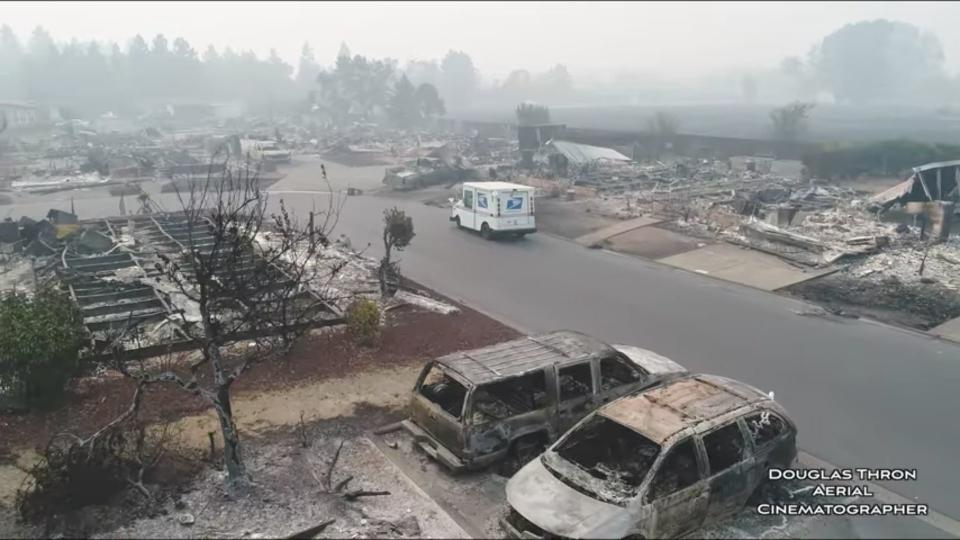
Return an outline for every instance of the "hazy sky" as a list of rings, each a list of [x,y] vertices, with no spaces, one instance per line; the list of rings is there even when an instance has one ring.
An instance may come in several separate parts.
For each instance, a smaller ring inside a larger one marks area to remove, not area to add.
[[[757,68],[774,65],[787,55],[804,55],[814,43],[843,24],[865,19],[886,18],[904,21],[935,33],[943,43],[948,71],[960,72],[960,3],[946,2],[790,2],[628,3],[610,2],[473,2],[465,3],[411,2],[367,3],[327,2],[4,2],[0,8],[0,23],[9,24],[23,41],[37,24],[46,27],[58,41],[74,38],[116,41],[124,45],[137,32],[149,40],[159,32],[171,40],[182,35],[200,52],[212,42],[219,50],[228,45],[266,55],[271,48],[295,66],[302,44],[308,40],[321,64],[332,63],[341,42],[346,42],[354,53],[402,60],[438,58],[451,48],[468,52],[484,75],[500,78],[516,67],[539,71],[559,62],[566,64],[575,78],[621,70],[684,77],[733,68]]]

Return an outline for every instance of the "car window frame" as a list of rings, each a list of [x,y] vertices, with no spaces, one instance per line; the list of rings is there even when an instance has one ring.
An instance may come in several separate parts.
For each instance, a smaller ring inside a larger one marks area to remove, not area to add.
[[[746,433],[751,446],[756,450],[765,449],[783,438],[792,431],[792,426],[783,415],[768,407],[763,407],[744,414],[740,418],[743,424],[742,428]],[[764,443],[758,443],[754,438],[747,421],[748,417],[758,414],[763,412],[767,412],[779,419],[783,427],[780,433]]]
[[[475,386],[460,378],[458,374],[446,368],[444,364],[433,359],[425,365],[418,378],[414,388],[414,393],[418,398],[426,401],[428,405],[434,408],[441,414],[446,416],[454,422],[462,425],[466,425],[466,418],[468,403],[472,398]],[[460,416],[453,415],[437,403],[433,401],[428,397],[422,394],[422,386],[425,381],[428,374],[434,367],[438,368],[443,374],[459,384],[466,390],[460,410]]]
[[[528,377],[538,374],[543,377],[545,398],[541,406],[510,416],[494,421],[503,422],[507,422],[528,415],[540,413],[553,407],[550,388],[551,381],[545,369],[534,370],[520,375],[506,377],[481,385],[473,385],[469,391],[464,406],[464,416],[467,420],[464,425],[477,427],[485,425],[491,422],[476,423],[472,421],[474,410],[476,403],[476,393],[480,391],[484,386],[506,382],[510,380]]]
[[[613,391],[619,388],[635,384],[643,384],[650,380],[651,374],[633,361],[625,354],[619,351],[614,351],[614,353],[600,358],[597,362],[596,393],[601,394]],[[614,359],[626,364],[630,368],[635,370],[642,376],[639,380],[629,383],[622,384],[605,390],[603,388],[603,360]]]
[[[658,461],[648,474],[648,478],[646,484],[641,500],[643,505],[655,505],[661,498],[669,497],[683,490],[693,487],[697,484],[709,478],[708,470],[705,466],[704,460],[706,459],[705,452],[701,453],[700,447],[702,443],[701,438],[697,433],[691,433],[683,439],[672,445],[665,452],[661,447],[661,456],[658,457]],[[666,460],[675,449],[685,442],[690,442],[696,462],[698,478],[692,483],[676,490],[666,495],[660,496],[655,498],[653,492],[655,480]]]
[[[714,427],[698,435],[701,441],[707,474],[705,478],[713,478],[719,474],[724,473],[741,464],[753,456],[753,444],[752,437],[748,434],[743,421],[744,415],[739,416],[729,419],[722,424]],[[706,438],[712,434],[730,426],[735,425],[739,433],[743,444],[740,458],[734,463],[718,471],[714,470],[710,460],[709,450],[707,445]]]
[[[583,399],[589,399],[598,394],[599,388],[599,365],[589,360],[582,360],[575,362],[556,366],[556,375],[557,403],[561,404]],[[569,368],[583,366],[587,367],[591,378],[590,387],[587,393],[565,399],[563,396],[562,378],[561,371]]]

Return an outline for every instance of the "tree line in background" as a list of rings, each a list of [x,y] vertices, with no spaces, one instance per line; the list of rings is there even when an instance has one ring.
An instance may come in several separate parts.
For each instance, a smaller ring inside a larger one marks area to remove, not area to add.
[[[319,108],[329,111],[335,121],[366,119],[377,112],[386,113],[403,127],[414,127],[424,120],[445,113],[445,108],[436,87],[422,84],[412,88],[393,60],[375,60],[350,55],[345,46],[332,69],[324,70],[316,60],[310,45],[304,44],[296,71],[273,51],[264,59],[249,51],[235,51],[229,47],[220,52],[212,46],[200,53],[181,37],[170,42],[162,33],[149,42],[138,34],[123,47],[115,43],[79,42],[57,43],[45,29],[37,27],[23,44],[8,25],[0,28],[0,100],[21,100],[61,106],[63,110],[87,117],[110,111],[119,113],[141,111],[145,105],[198,101],[205,102],[225,102],[240,100],[255,107],[269,106],[289,110]]]
[[[352,54],[344,44],[330,67],[320,65],[308,43],[304,45],[296,67],[287,64],[273,51],[264,59],[251,52],[208,47],[201,53],[183,39],[158,35],[149,40],[138,35],[125,44],[72,41],[58,44],[43,28],[37,28],[22,43],[8,26],[0,27],[0,99],[25,99],[77,108],[87,115],[108,111],[120,112],[152,101],[169,102],[174,100],[210,102],[240,100],[250,106],[269,105],[271,111],[316,112],[335,124],[363,121],[389,122],[402,127],[417,127],[448,111],[462,111],[476,106],[506,108],[525,101],[556,104],[591,101],[592,90],[577,88],[567,68],[559,64],[539,74],[521,69],[509,73],[504,79],[484,82],[470,54],[451,50],[440,59],[410,60],[402,68],[394,58],[377,59]],[[850,23],[821,39],[806,56],[788,57],[775,67],[739,75],[739,87],[731,90],[745,101],[810,103],[824,100],[824,92],[840,103],[919,103],[939,106],[956,96],[960,81],[946,73],[942,45],[937,37],[903,22],[878,20]],[[795,139],[802,135],[808,110],[789,105],[770,118],[774,138]],[[651,81],[642,78],[618,82],[621,91],[642,93]],[[697,92],[719,92],[723,89],[713,84],[699,86]]]
[[[334,122],[366,120],[384,116],[407,127],[445,113],[447,106],[464,109],[477,99],[502,99],[513,103],[527,99],[552,99],[566,97],[573,91],[572,78],[561,64],[539,75],[517,69],[503,81],[484,88],[471,56],[461,51],[450,51],[440,60],[412,60],[402,69],[395,59],[375,59],[352,54],[344,43],[331,67],[322,67],[309,44],[304,44],[296,67],[284,62],[273,50],[265,59],[248,50],[237,51],[229,47],[219,51],[211,45],[201,52],[180,36],[171,40],[161,33],[149,39],[137,34],[125,44],[73,40],[60,44],[40,26],[22,41],[8,25],[0,26],[0,100],[25,100],[67,106],[88,115],[110,111],[119,112],[152,102],[200,101],[209,102],[240,100],[250,104],[288,106],[300,111],[324,110]]]
[[[226,48],[221,53],[211,46],[199,53],[184,38],[169,39],[160,33],[149,42],[138,34],[123,47],[115,43],[81,42],[77,40],[58,44],[44,28],[36,28],[25,43],[20,42],[9,26],[4,25],[0,30],[0,99],[21,99],[67,106],[88,113],[123,110],[137,103],[155,100],[191,100],[224,101],[238,99],[261,101],[294,99],[303,94],[292,75],[293,68],[281,60],[274,51],[267,59],[260,59],[254,53]]]

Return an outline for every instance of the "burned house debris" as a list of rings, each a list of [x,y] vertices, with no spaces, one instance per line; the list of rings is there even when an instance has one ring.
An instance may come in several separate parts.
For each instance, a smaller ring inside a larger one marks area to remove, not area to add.
[[[191,223],[184,214],[141,215],[95,220],[78,221],[74,215],[52,210],[51,215],[59,223],[66,220],[74,223],[55,225],[46,220],[31,228],[36,236],[30,240],[25,254],[33,256],[38,282],[58,284],[66,290],[82,312],[84,323],[91,341],[91,354],[101,354],[122,335],[121,343],[131,358],[145,357],[188,347],[184,325],[199,324],[200,317],[197,305],[164,277],[156,265],[160,258],[174,258],[189,245],[191,249],[210,250],[216,241],[204,223]],[[258,256],[256,250],[251,250],[244,259],[242,267],[234,269],[240,274],[258,272],[279,286],[285,279],[282,269]],[[320,325],[335,324],[341,321],[341,308],[331,304],[316,314],[316,323]],[[184,267],[182,271],[188,276],[192,269]],[[304,294],[318,295],[308,289]]]
[[[921,234],[925,233],[928,225],[930,229],[930,238],[935,241],[943,241],[948,238],[960,198],[960,160],[947,162],[932,163],[913,168],[913,173],[907,180],[869,199],[870,203],[877,206],[881,212],[886,211],[897,205],[904,207],[906,213],[917,217],[921,222],[922,230]]]
[[[960,160],[947,162],[931,163],[913,168],[913,173],[905,181],[870,198],[870,202],[879,205],[884,211],[897,204],[904,205],[910,202],[942,201],[947,202],[955,202],[960,199]]]
[[[767,477],[766,468],[791,467],[797,455],[795,424],[771,397],[744,383],[712,375],[687,375],[614,401],[597,410],[548,449],[541,458],[530,462],[508,482],[506,492],[511,511],[501,524],[513,538],[621,538],[635,535],[647,538],[664,538],[685,534],[737,512]]]
[[[617,219],[648,218],[657,220],[656,228],[705,244],[723,242],[773,256],[802,271],[831,274],[789,287],[784,291],[827,305],[829,309],[881,318],[925,330],[960,315],[960,282],[955,261],[960,261],[960,245],[950,229],[957,201],[956,162],[933,163],[915,168],[908,180],[877,195],[840,183],[804,177],[799,163],[762,156],[734,157],[722,161],[675,157],[655,162],[598,161],[586,170],[569,169],[563,179],[561,169],[545,168],[551,173],[537,173],[540,177],[561,176],[550,189],[548,180],[536,180],[545,194],[576,193],[593,215]],[[880,311],[869,309],[874,303],[884,306]]]
[[[427,454],[453,470],[481,468],[508,458],[516,467],[531,459],[547,444],[589,412],[596,403],[608,401],[632,391],[652,386],[685,371],[681,366],[654,353],[633,347],[607,345],[580,333],[561,331],[515,340],[480,349],[455,353],[428,363],[418,379],[411,398],[412,416],[402,424]],[[594,381],[594,373],[600,373],[600,381]]]

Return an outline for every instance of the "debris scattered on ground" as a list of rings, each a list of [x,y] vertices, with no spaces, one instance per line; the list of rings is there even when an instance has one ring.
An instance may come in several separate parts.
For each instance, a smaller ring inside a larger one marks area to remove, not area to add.
[[[806,299],[826,302],[835,311],[866,314],[869,310],[857,309],[879,303],[887,307],[871,311],[876,316],[924,329],[958,315],[950,306],[960,301],[960,241],[955,233],[940,242],[932,226],[925,227],[923,214],[879,213],[869,194],[846,186],[803,177],[800,162],[755,158],[731,158],[725,162],[673,157],[670,161],[620,162],[597,162],[580,170],[572,169],[567,180],[536,180],[545,194],[558,196],[572,186],[580,189],[573,198],[590,200],[591,214],[623,220],[647,215],[664,220],[655,226],[691,237],[712,241],[722,241],[773,255],[799,268],[823,268],[840,270],[832,279],[819,278],[793,289]],[[907,294],[907,298],[872,299],[858,290],[887,295]],[[891,313],[904,310],[907,315],[898,318]],[[889,286],[892,278],[902,286]]]
[[[316,422],[310,429],[313,439],[309,448],[291,444],[292,435],[283,431],[262,440],[248,439],[246,463],[255,483],[238,494],[224,489],[223,472],[210,469],[179,490],[183,494],[165,504],[166,515],[136,520],[118,529],[97,535],[106,538],[143,537],[164,537],[175,538],[209,536],[241,538],[256,535],[275,538],[411,538],[430,537],[463,538],[465,534],[433,501],[423,496],[362,433],[366,421],[361,417]],[[343,483],[346,478],[355,489],[329,493],[316,479],[338,454],[332,484]]]
[[[395,300],[409,304],[434,312],[446,315],[458,313],[459,309],[454,306],[435,300],[431,298],[407,291],[398,291],[394,298]]]

